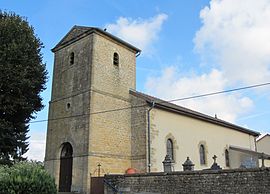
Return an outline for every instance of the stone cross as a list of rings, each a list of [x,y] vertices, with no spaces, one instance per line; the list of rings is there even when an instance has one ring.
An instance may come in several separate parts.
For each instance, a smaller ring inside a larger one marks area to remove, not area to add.
[[[211,158],[213,158],[214,162],[212,165],[210,169],[213,170],[221,170],[222,169],[216,162],[217,156],[215,155]]]
[[[217,156],[215,155],[212,157],[214,161],[215,164],[216,162]]]
[[[98,166],[98,177],[100,177],[101,164],[99,162],[97,166]]]

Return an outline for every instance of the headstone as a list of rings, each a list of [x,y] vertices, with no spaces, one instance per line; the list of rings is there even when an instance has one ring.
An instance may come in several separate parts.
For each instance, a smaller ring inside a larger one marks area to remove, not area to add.
[[[221,170],[222,169],[216,162],[217,156],[215,155],[211,158],[213,158],[214,162],[212,165],[210,169],[213,170]]]
[[[172,160],[169,155],[166,155],[164,161],[163,160],[162,164],[163,162],[164,172],[172,172]]]
[[[185,171],[193,171],[194,169],[194,164],[193,163],[189,158],[188,156],[186,160],[184,163],[185,164],[182,164],[184,172]]]

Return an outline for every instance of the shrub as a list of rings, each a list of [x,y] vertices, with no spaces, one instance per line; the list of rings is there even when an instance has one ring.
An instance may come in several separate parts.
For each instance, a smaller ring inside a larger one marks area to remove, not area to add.
[[[45,171],[41,165],[33,162],[21,162],[17,163],[10,167],[4,166],[0,166],[0,194],[57,194],[56,186],[52,177]]]

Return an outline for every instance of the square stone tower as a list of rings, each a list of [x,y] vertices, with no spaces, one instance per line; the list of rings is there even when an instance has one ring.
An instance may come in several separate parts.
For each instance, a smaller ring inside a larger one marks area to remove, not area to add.
[[[129,93],[129,89],[135,89],[136,65],[136,56],[140,50],[124,41],[100,29],[90,27],[74,26],[62,40],[51,50],[55,53],[52,93],[49,109],[45,162],[45,167],[55,178],[59,191],[64,192],[75,191],[83,193],[90,193],[90,180],[91,176],[97,176],[97,173],[124,173],[127,168],[131,167],[131,110],[126,108],[131,106],[131,101]]]

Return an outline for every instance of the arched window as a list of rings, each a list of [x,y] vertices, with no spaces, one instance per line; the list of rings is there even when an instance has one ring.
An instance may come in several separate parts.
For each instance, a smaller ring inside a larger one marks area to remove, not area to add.
[[[199,149],[200,157],[200,163],[201,165],[205,165],[206,163],[206,158],[205,149],[204,145],[201,144]]]
[[[119,65],[119,57],[118,53],[115,52],[113,56],[113,64],[117,66]]]
[[[174,157],[173,150],[174,152],[173,147],[173,141],[171,139],[167,139],[167,146],[166,144],[167,150],[167,156],[168,154],[173,161],[174,159]]]
[[[69,57],[70,61],[70,65],[73,65],[74,63],[74,52],[71,52]]]
[[[225,153],[225,161],[226,167],[230,167],[229,156],[229,152],[226,148]]]
[[[61,158],[65,158],[72,157],[73,151],[72,147],[70,143],[65,143],[64,142],[63,147],[61,151]]]

